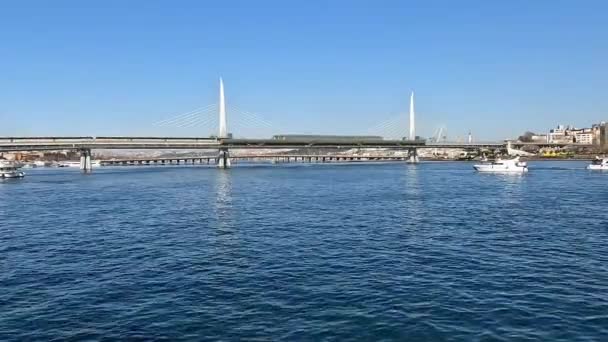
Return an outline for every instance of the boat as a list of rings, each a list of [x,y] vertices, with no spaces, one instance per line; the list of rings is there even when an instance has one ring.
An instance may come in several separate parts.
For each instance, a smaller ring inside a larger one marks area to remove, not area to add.
[[[591,164],[587,166],[588,171],[589,170],[608,170],[608,158],[605,157],[603,158],[596,157],[595,160],[593,160]]]
[[[62,162],[58,163],[58,167],[80,167],[80,161],[64,161],[66,162]],[[100,160],[96,160],[91,162],[91,167],[99,167],[101,166],[101,162]]]
[[[521,173],[528,172],[527,162],[521,162],[517,156],[516,158],[504,160],[500,159],[496,159],[495,161],[481,164],[478,164],[473,166],[476,171],[481,172],[509,173]]]
[[[0,178],[21,178],[25,176],[25,173],[19,170],[20,167],[13,163],[6,161],[2,160],[1,162],[0,160]]]
[[[63,162],[58,163],[59,168],[60,167],[80,167],[80,162],[78,161],[65,161]]]

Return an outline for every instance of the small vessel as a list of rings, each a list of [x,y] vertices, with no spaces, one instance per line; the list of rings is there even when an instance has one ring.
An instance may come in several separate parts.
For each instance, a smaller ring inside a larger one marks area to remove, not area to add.
[[[58,163],[58,167],[80,167],[80,161],[64,161],[66,162],[62,162]],[[91,167],[100,167],[101,165],[101,161],[99,160],[93,160],[95,161],[91,161]]]
[[[593,160],[591,164],[587,166],[588,171],[589,170],[608,170],[608,158],[604,157],[605,158],[600,158],[596,156],[595,160]]]
[[[80,162],[78,161],[65,161],[63,162],[58,163],[59,168],[60,167],[80,167]]]
[[[509,173],[522,173],[528,171],[527,162],[521,162],[517,156],[516,158],[507,160],[497,159],[495,161],[487,163],[479,164],[473,166],[476,171],[481,172]]]
[[[19,170],[20,167],[13,163],[6,161],[1,160],[3,161],[0,161],[0,178],[21,178],[25,176],[25,173]]]

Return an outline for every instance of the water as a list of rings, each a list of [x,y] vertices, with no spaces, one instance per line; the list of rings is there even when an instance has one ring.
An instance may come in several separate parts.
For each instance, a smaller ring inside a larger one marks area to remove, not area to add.
[[[586,171],[582,162],[531,162],[528,175],[486,175],[474,173],[469,163],[378,164],[364,165],[242,165],[227,171],[203,167],[111,168],[96,170],[93,175],[82,175],[76,170],[31,170],[24,180],[0,181],[0,340],[129,339],[212,340],[262,339],[285,340],[495,340],[595,341],[608,340],[608,173]]]

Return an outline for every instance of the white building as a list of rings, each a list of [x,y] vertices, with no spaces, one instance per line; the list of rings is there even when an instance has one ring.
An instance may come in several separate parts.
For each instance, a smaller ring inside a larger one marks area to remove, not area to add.
[[[594,140],[594,134],[592,133],[579,133],[574,135],[574,142],[577,144],[584,144],[589,145],[593,144]]]
[[[547,142],[550,143],[573,143],[573,136],[567,134],[571,127],[567,127],[567,128],[562,125],[558,125],[557,128],[551,129],[548,134],[547,137]]]

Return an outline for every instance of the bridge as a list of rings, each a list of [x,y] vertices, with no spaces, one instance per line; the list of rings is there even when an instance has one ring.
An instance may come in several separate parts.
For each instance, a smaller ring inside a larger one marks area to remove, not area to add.
[[[219,127],[217,137],[138,137],[86,136],[68,137],[64,136],[48,137],[0,137],[0,152],[29,151],[60,151],[71,150],[80,152],[80,166],[83,171],[87,172],[91,171],[91,151],[97,149],[137,149],[160,150],[164,149],[213,150],[218,151],[215,161],[219,168],[229,168],[231,164],[230,149],[283,149],[306,148],[375,148],[403,150],[408,151],[408,161],[412,163],[418,162],[418,149],[430,148],[435,149],[443,148],[480,149],[497,149],[504,150],[510,148],[509,143],[501,142],[479,143],[427,143],[416,138],[415,131],[414,95],[411,94],[410,101],[409,122],[410,126],[408,139],[386,139],[379,137],[301,136],[297,139],[289,139],[287,135],[282,138],[262,139],[234,139],[228,134],[226,108],[223,82],[220,78],[219,105]]]

